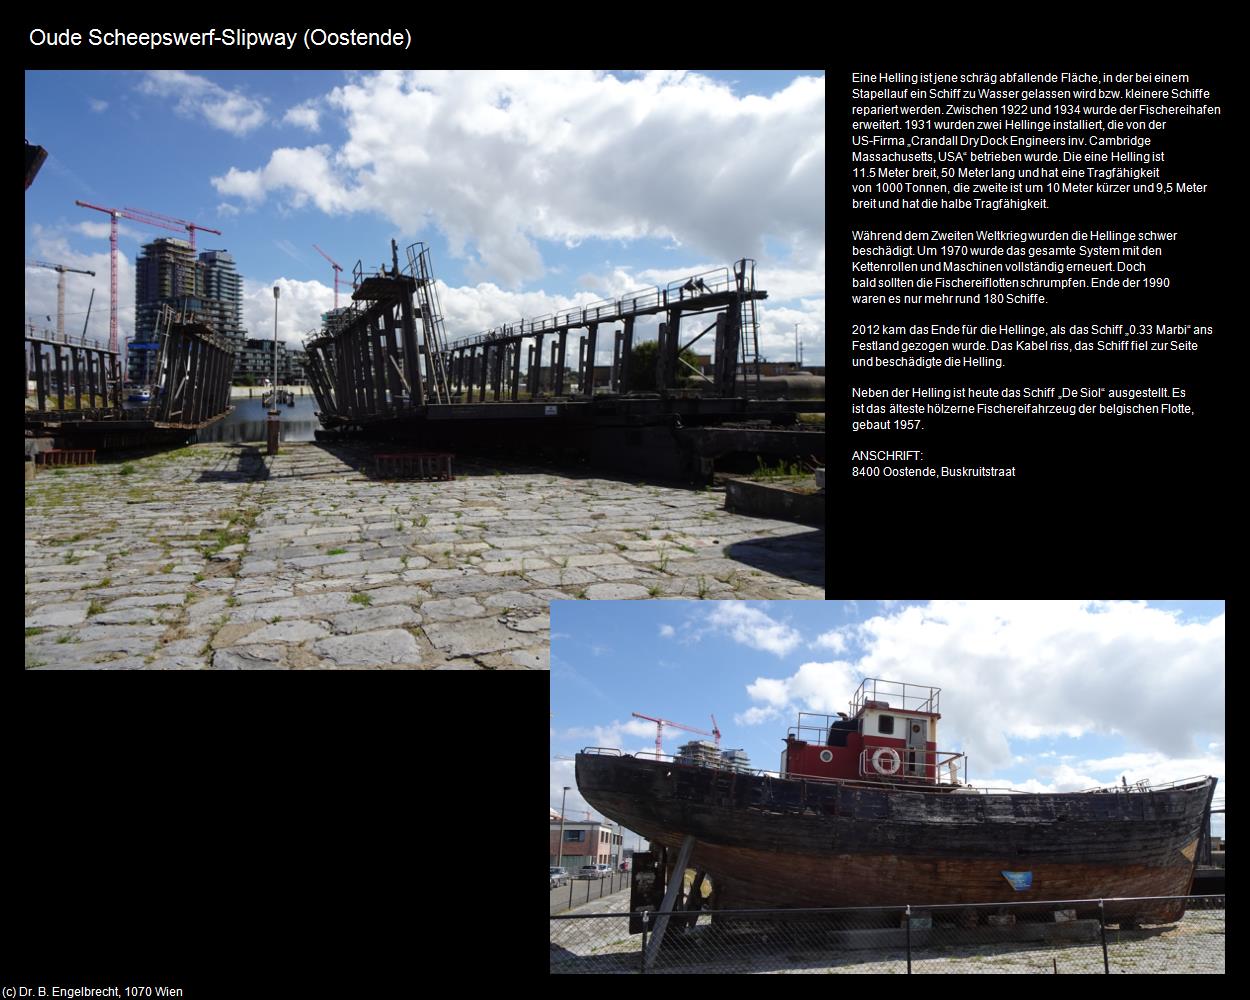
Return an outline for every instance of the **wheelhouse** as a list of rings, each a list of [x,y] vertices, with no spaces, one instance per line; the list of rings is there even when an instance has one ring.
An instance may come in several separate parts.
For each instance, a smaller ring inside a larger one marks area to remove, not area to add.
[[[806,777],[928,784],[959,784],[957,768],[964,754],[938,750],[939,688],[866,677],[852,697],[849,713],[838,713],[833,716],[801,712],[796,726],[789,729],[779,771],[783,777]]]

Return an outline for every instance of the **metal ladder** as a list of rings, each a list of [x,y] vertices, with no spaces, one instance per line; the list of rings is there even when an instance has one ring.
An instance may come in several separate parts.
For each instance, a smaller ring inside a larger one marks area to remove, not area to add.
[[[428,372],[428,383],[433,392],[434,402],[441,403],[451,402],[445,365],[446,340],[442,316],[431,266],[430,248],[422,242],[407,246],[406,252],[409,265],[409,272],[416,281],[416,292],[420,309],[425,343],[425,354]]]
[[[739,365],[744,393],[747,397],[758,397],[760,393],[760,364],[758,338],[758,314],[755,298],[743,298],[739,300],[740,342],[740,361]],[[754,291],[754,260],[743,258],[734,265],[735,283],[740,296]]]

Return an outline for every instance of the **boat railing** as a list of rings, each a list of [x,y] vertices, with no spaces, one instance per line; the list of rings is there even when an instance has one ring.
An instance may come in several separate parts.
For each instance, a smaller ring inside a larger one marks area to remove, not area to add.
[[[671,763],[677,766],[704,768],[708,770],[724,771],[783,781],[796,780],[829,784],[866,785],[876,787],[890,783],[887,777],[881,776],[862,780],[793,773],[785,774],[775,771],[747,768],[726,763],[720,766],[712,766],[694,762],[689,758],[678,757],[673,755],[646,751],[633,754],[627,754],[616,748],[585,747],[580,751],[584,754],[624,757],[632,756],[641,759]],[[926,783],[920,788],[931,788],[936,787],[931,783]]]
[[[940,758],[928,767],[947,767],[949,777],[949,765],[957,759],[963,761],[963,780],[936,783],[908,781],[909,776],[901,773],[893,776],[863,771],[861,758],[861,772],[866,777],[859,779],[850,779],[792,773],[784,775],[776,771],[738,767],[728,764],[722,767],[706,768],[710,770],[721,770],[780,780],[800,780],[812,782],[878,787],[896,782],[902,787],[918,790],[930,789],[946,791],[953,787],[967,793],[1028,795],[1048,793],[1028,792],[1018,788],[972,785],[967,782],[967,756],[961,752],[947,751],[924,751]],[[580,751],[585,754],[624,757],[631,756],[688,767],[708,767],[668,754],[659,754],[652,751],[629,754],[618,748],[586,747]],[[1144,790],[1132,784],[1126,791],[1158,791],[1209,780],[1209,776],[1200,775],[1147,786]],[[1081,790],[1083,793],[1124,793],[1127,789],[1119,785]],[[1057,792],[1051,794],[1074,794]]]
[[[865,678],[856,690],[851,701],[851,717],[855,718],[868,702],[887,702],[890,708],[902,710],[938,714],[940,688],[924,685],[910,684],[876,678]]]
[[[859,757],[859,776],[867,778],[884,777],[907,781],[921,781],[927,784],[944,784],[962,786],[967,784],[967,758],[964,753],[951,751],[931,751],[923,749],[870,746],[862,750]],[[961,761],[963,774],[961,781],[959,775]]]
[[[835,722],[844,721],[841,716],[814,713],[800,712],[798,718],[797,725],[789,728],[788,735],[798,740],[816,744],[825,745],[828,739],[830,729]]]
[[[1144,779],[1133,783],[1125,783],[1100,786],[1080,790],[1080,793],[1135,793],[1159,791],[1209,780],[1209,776],[1201,775],[1176,780],[1164,783],[1157,783],[1153,784]]]

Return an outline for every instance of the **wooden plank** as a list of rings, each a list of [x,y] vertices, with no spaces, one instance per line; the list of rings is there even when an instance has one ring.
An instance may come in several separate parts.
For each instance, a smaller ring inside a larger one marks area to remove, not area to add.
[[[647,950],[644,960],[644,967],[648,968],[652,966],[661,946],[668,925],[669,917],[675,905],[684,881],[684,872],[690,861],[695,845],[695,837],[687,836],[682,839],[680,848],[670,881],[650,938],[647,943]]]
[[[578,755],[577,781],[584,798],[599,811],[656,842],[673,846],[689,835],[698,839],[695,861],[710,872],[718,892],[727,883],[737,886],[735,905],[880,905],[1184,894],[1188,892],[1210,781],[1152,792],[1021,795],[961,793],[834,782],[809,782],[739,774],[729,795],[717,782],[719,770],[656,764],[635,759]],[[1001,872],[1031,871],[1033,888],[1016,892]]]

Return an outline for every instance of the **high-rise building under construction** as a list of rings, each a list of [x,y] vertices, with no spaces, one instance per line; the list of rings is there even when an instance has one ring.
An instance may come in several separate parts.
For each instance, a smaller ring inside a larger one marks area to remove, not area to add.
[[[129,347],[127,362],[128,378],[134,382],[146,384],[153,380],[152,368],[157,352],[157,323],[161,308],[168,305],[181,314],[190,315],[209,325],[232,346],[238,359],[247,334],[242,324],[242,281],[231,254],[224,250],[203,251],[196,257],[188,241],[162,237],[144,245],[136,261],[136,293],[135,336]]]
[[[143,245],[135,264],[135,332],[127,351],[127,378],[134,383],[148,384],[155,380],[154,366],[158,348],[157,325],[162,306],[168,305],[181,312],[198,311],[198,267],[190,243],[182,239],[162,237]]]
[[[208,321],[220,335],[225,337],[234,349],[237,357],[247,334],[242,324],[242,279],[236,270],[233,256],[225,250],[211,250],[199,254],[201,273],[203,309]]]

